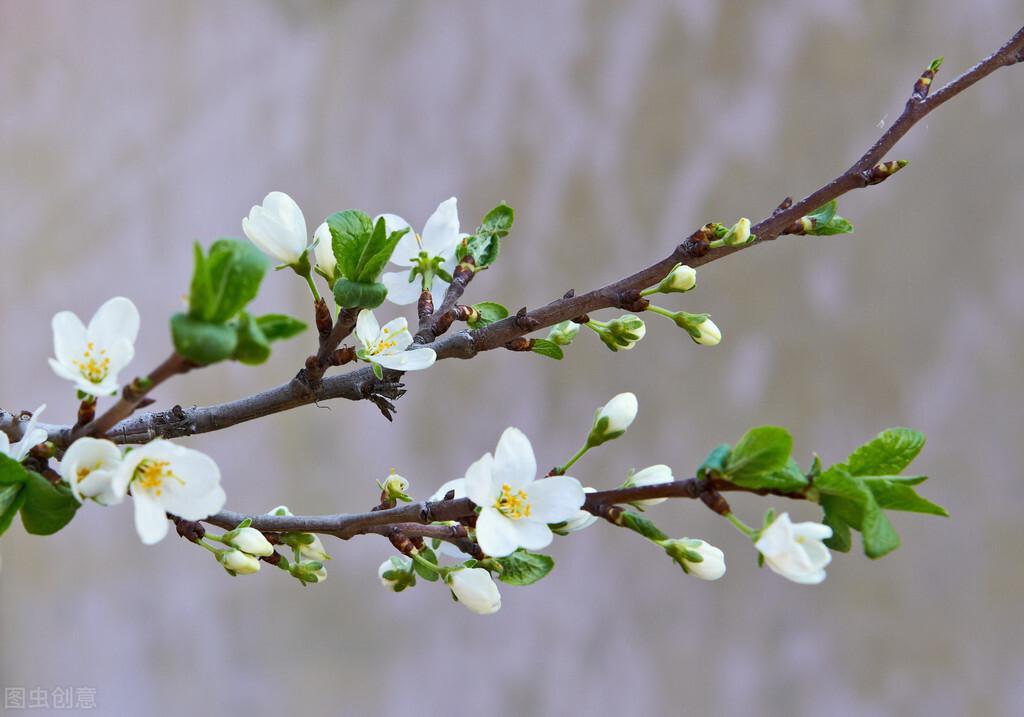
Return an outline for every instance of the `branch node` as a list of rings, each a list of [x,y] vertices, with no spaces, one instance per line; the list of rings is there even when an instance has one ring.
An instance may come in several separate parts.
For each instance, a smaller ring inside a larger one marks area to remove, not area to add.
[[[642,312],[650,305],[650,301],[646,298],[641,296],[640,290],[636,289],[626,289],[618,294],[618,298],[617,307],[632,312]]]
[[[516,327],[524,331],[531,331],[539,327],[540,321],[528,315],[527,309],[524,305],[516,314],[514,318],[514,323]]]
[[[518,352],[528,352],[532,350],[533,346],[533,340],[525,337],[519,337],[509,341],[504,344],[505,348],[511,351]]]

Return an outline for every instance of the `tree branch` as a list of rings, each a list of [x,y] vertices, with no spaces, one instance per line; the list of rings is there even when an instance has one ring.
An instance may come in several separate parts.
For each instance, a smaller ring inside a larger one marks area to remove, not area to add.
[[[143,414],[122,420],[107,433],[108,438],[120,443],[142,443],[158,437],[177,437],[223,429],[236,424],[317,401],[338,398],[356,400],[394,397],[402,391],[399,383],[378,381],[367,367],[327,379],[313,387],[298,379],[264,392],[224,404]],[[698,267],[747,248],[743,246],[710,248],[706,237],[698,230],[665,258],[625,278],[589,292],[563,298],[472,331],[463,331],[421,344],[434,349],[439,358],[472,358],[481,352],[500,347],[535,330],[599,310],[629,305],[636,292],[660,281],[677,262]],[[930,96],[923,94],[919,79],[900,116],[849,169],[796,203],[786,202],[752,228],[757,244],[774,240],[798,219],[820,206],[852,190],[869,186],[879,179],[872,171],[885,155],[922,117],[1000,68],[1022,62],[1024,55],[1024,27],[998,50]],[[22,429],[13,414],[0,411],[0,429],[18,441]],[[72,435],[70,426],[46,425],[50,438],[59,448],[67,445]],[[340,341],[347,333],[336,324],[327,341]],[[441,310],[449,303],[447,294]]]

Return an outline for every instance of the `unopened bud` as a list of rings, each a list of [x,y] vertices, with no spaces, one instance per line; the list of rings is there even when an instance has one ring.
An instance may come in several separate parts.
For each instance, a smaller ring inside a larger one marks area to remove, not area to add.
[[[624,434],[635,419],[638,411],[638,403],[635,394],[627,391],[614,396],[607,404],[597,411],[592,428],[587,440],[589,446],[597,446]]]
[[[222,566],[232,575],[242,575],[255,573],[260,570],[260,561],[256,558],[238,549],[220,551],[217,557]]]
[[[561,346],[569,345],[579,332],[580,326],[572,321],[564,321],[552,327],[548,334],[547,339]]]

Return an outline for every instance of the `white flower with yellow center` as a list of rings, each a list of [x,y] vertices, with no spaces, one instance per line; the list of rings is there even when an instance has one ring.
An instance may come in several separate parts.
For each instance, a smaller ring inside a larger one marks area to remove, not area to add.
[[[431,291],[436,302],[444,294],[457,263],[455,257],[457,245],[466,234],[461,234],[457,209],[457,199],[453,196],[440,204],[427,221],[421,235],[413,232],[408,222],[395,214],[383,214],[388,234],[405,229],[410,229],[399,241],[391,257],[391,261],[398,266],[410,268],[400,271],[383,273],[381,280],[388,290],[387,299],[396,304],[405,305],[417,301],[425,284]]]
[[[135,504],[135,525],[143,544],[155,544],[164,538],[169,527],[165,513],[170,513],[186,520],[199,520],[219,512],[227,499],[220,483],[220,471],[214,460],[201,452],[183,447],[162,439],[157,440],[128,452],[114,478],[113,491],[123,494],[129,487]]]
[[[48,439],[47,430],[36,427],[40,415],[45,409],[47,405],[43,404],[36,409],[32,414],[19,441],[11,444],[8,435],[0,430],[0,453],[19,463],[25,460],[32,448]]]
[[[61,460],[60,475],[70,486],[73,494],[80,503],[89,498],[104,506],[118,505],[124,499],[125,493],[115,491],[114,478],[122,463],[122,455],[120,449],[110,440],[83,437],[76,440],[68,449]]]
[[[96,312],[86,327],[72,311],[61,311],[54,316],[52,322],[55,358],[49,359],[50,366],[58,376],[74,382],[79,391],[95,396],[104,396],[116,393],[119,389],[118,374],[134,357],[134,344],[139,330],[140,320],[138,310],[128,298],[116,297],[104,303]]]
[[[787,513],[782,513],[766,528],[762,531],[755,545],[772,571],[794,582],[802,584],[818,584],[826,579],[825,567],[831,562],[831,554],[823,542],[832,536],[832,529],[828,526],[813,522],[792,523]]]
[[[537,466],[531,444],[527,437],[518,429],[510,427],[501,436],[494,455],[488,453],[469,467],[465,477],[466,494],[481,510],[476,522],[476,539],[485,554],[497,557],[507,556],[520,547],[532,550],[544,548],[552,542],[553,534],[548,524],[560,523],[576,517],[585,499],[584,489],[575,478],[560,476],[535,481]]]
[[[381,377],[383,368],[399,371],[409,371],[429,368],[436,361],[436,354],[433,349],[425,348],[406,350],[413,342],[406,319],[402,317],[393,320],[381,327],[370,309],[362,309],[357,318],[355,334],[362,347],[356,350],[358,358],[371,364],[377,377]]]

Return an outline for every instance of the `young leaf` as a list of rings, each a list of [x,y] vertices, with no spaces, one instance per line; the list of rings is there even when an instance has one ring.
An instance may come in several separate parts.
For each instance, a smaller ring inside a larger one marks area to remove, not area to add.
[[[669,536],[662,532],[653,522],[634,513],[630,512],[624,512],[621,516],[621,520],[620,525],[633,531],[652,541],[657,541],[668,540]]]
[[[356,275],[350,278],[361,283],[375,283],[384,267],[388,262],[398,242],[410,230],[407,228],[387,234],[385,221],[382,217],[377,220],[369,239],[362,252],[356,270]]]
[[[887,476],[899,474],[919,454],[925,443],[925,436],[919,432],[905,428],[890,428],[881,433],[874,439],[856,449],[848,458],[847,464],[850,474],[857,476]]]
[[[374,229],[372,221],[369,216],[359,210],[348,210],[332,214],[326,219],[332,238],[332,249],[341,273],[350,279],[357,280],[359,261]]]
[[[696,477],[702,480],[707,478],[711,474],[715,474],[720,475],[724,473],[726,464],[729,459],[731,452],[731,447],[727,444],[720,444],[711,451],[698,468],[696,472]]]
[[[834,199],[819,207],[809,214],[807,216],[815,221],[819,225],[828,223],[835,215],[837,208],[837,201]]]
[[[814,485],[821,495],[820,502],[826,511],[827,523],[834,526],[836,518],[862,533],[864,552],[870,558],[879,558],[897,548],[900,543],[898,536],[865,483],[865,478],[851,475],[843,465],[837,465],[830,468],[819,476]],[[836,543],[842,543],[834,538],[825,543],[831,547]]]
[[[333,288],[335,301],[340,307],[348,309],[357,307],[372,309],[381,305],[387,296],[387,288],[381,283],[363,283],[341,278],[336,281]]]
[[[816,226],[811,230],[807,232],[808,235],[817,236],[825,236],[854,233],[854,229],[853,225],[843,217],[836,215],[827,222]]]
[[[71,521],[80,505],[65,484],[55,485],[34,471],[27,471],[28,477],[23,487],[24,503],[21,508],[21,518],[27,532],[36,535],[49,535],[57,532]]]
[[[20,510],[24,503],[25,499],[24,485],[20,482],[8,484],[0,484],[0,535],[3,535],[10,525],[16,513]]]
[[[759,488],[766,488],[789,493],[799,491],[808,485],[808,481],[798,463],[794,459],[789,458],[784,468],[778,471],[762,475],[753,481],[756,485],[750,487]]]
[[[501,203],[488,212],[482,220],[481,229],[485,232],[501,237],[507,236],[511,229],[514,222],[514,210],[504,202]]]
[[[500,303],[494,302],[480,302],[471,307],[477,311],[478,317],[476,320],[467,322],[471,328],[480,328],[505,318],[509,315],[508,309]]]
[[[507,556],[496,560],[502,565],[502,572],[498,575],[500,581],[513,585],[530,585],[545,577],[554,567],[554,559],[547,555],[531,553],[521,549]]]
[[[772,426],[762,426],[750,430],[740,440],[733,449],[724,468],[724,472],[729,481],[741,487],[761,488],[770,475],[786,468],[792,446],[792,438],[788,431],[780,427]]]
[[[183,313],[177,313],[171,319],[172,340],[176,351],[182,356],[200,365],[207,365],[227,359],[233,355],[238,342],[238,334],[234,326],[195,319]]]
[[[268,340],[272,342],[289,339],[304,331],[307,327],[306,323],[287,315],[281,314],[266,314],[256,318],[255,322]]]
[[[884,477],[865,477],[864,482],[873,495],[879,506],[885,509],[936,515],[948,517],[949,513],[942,507],[919,496],[911,486],[926,479],[922,476],[910,477],[892,476]]]
[[[270,340],[267,338],[258,322],[246,312],[242,312],[239,316],[239,322],[237,326],[237,343],[232,358],[244,364],[257,365],[264,363],[269,357],[271,352]]]
[[[534,339],[531,349],[533,352],[553,359],[560,360],[564,357],[564,353],[561,347],[552,341],[545,339]]]
[[[197,245],[195,251],[195,266],[190,296],[189,314],[191,318],[213,323],[223,323],[231,319],[255,298],[267,267],[267,262],[263,254],[250,243],[231,239],[220,239],[214,242],[205,258],[201,258],[202,250]]]

